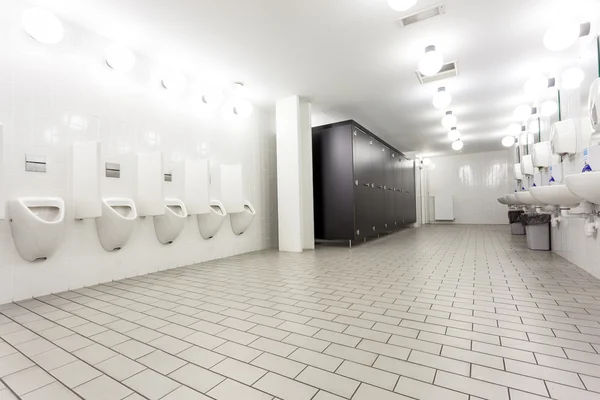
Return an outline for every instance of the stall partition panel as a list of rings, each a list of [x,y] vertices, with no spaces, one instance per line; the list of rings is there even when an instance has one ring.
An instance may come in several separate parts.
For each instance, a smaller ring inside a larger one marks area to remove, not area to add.
[[[372,236],[374,216],[372,212],[371,196],[374,189],[374,185],[372,169],[372,160],[371,151],[373,139],[360,129],[353,128],[353,140],[355,191],[355,204],[354,208],[355,228],[355,238],[362,238]]]

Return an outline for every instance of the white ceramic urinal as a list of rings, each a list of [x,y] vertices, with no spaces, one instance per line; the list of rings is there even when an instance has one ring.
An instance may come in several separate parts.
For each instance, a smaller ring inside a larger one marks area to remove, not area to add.
[[[12,234],[17,249],[22,258],[28,261],[39,261],[44,260],[53,254],[64,240],[65,232],[65,215],[64,202],[61,198],[49,197],[24,197],[9,201],[9,215]]]
[[[133,233],[137,216],[137,212],[135,204],[132,199],[122,198],[110,198],[102,200],[102,216],[96,219],[96,225],[99,238],[103,248],[108,251],[114,251],[119,250],[126,245]]]
[[[233,231],[236,235],[240,235],[244,233],[248,229],[254,218],[256,214],[255,210],[249,201],[245,200],[244,203],[244,209],[242,212],[232,213],[230,215],[231,226]]]
[[[186,208],[182,200],[173,198],[167,198],[165,201],[165,214],[154,217],[155,232],[158,239],[162,244],[170,244],[178,237],[185,226],[186,219],[188,215]]]
[[[224,205],[220,201],[216,200],[210,200],[210,209],[209,213],[205,214],[200,214],[197,216],[198,220],[199,229],[201,236],[205,239],[209,239],[213,237],[219,230],[223,223],[225,219],[227,214]]]

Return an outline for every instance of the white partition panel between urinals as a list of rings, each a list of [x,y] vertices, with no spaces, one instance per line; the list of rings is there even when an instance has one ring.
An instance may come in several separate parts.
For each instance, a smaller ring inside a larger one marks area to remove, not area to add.
[[[164,180],[162,154],[161,152],[146,153],[138,154],[138,190],[136,202],[138,215],[141,217],[161,215],[165,214],[163,180]]]
[[[82,143],[74,143],[72,151],[72,194],[75,219],[81,219],[96,218],[102,216],[101,181],[102,172],[101,165],[101,148],[99,142],[84,142]]]
[[[221,200],[228,214],[243,212],[244,210],[243,185],[242,179],[243,181],[242,164],[236,164],[234,165],[221,165],[220,169],[221,187]]]
[[[182,199],[189,215],[209,214],[210,210],[209,181],[209,162],[205,159],[186,159],[184,166],[184,183]]]

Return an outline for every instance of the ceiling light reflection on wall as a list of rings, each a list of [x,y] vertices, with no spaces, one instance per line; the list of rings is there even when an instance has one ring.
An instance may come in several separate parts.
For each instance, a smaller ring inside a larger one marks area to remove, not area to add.
[[[507,136],[502,139],[502,145],[505,147],[510,147],[514,145],[515,143],[515,137],[513,136]]]
[[[214,106],[218,106],[224,102],[225,96],[223,90],[216,88],[210,88],[205,90],[202,96],[202,102],[207,105]]]
[[[532,113],[532,108],[528,105],[521,105],[517,107],[516,107],[513,113],[514,118],[521,121],[527,119]]]
[[[21,22],[24,29],[29,36],[41,43],[48,44],[55,44],[60,42],[64,36],[64,29],[62,23],[55,15],[48,11],[40,8],[31,8],[24,11],[22,15]]]
[[[514,136],[519,135],[522,130],[522,126],[518,123],[513,123],[509,125],[508,130],[509,134],[513,135]]]
[[[425,53],[422,57],[418,64],[418,68],[421,73],[426,76],[432,76],[438,73],[441,69],[443,65],[443,57],[441,53],[437,51],[435,46],[432,45],[425,48]]]
[[[561,75],[561,85],[562,89],[566,89],[567,90],[579,88],[585,78],[585,74],[583,70],[579,67],[573,67],[564,71]]]
[[[558,21],[545,32],[543,40],[545,46],[548,50],[557,51],[565,50],[574,44],[580,36],[581,32],[581,24],[572,19],[566,18]]]
[[[442,124],[445,128],[449,129],[456,126],[457,122],[457,118],[456,117],[453,113],[452,111],[447,111],[445,116],[442,119]]]
[[[438,109],[443,109],[447,108],[450,104],[452,99],[450,94],[446,89],[445,87],[440,87],[435,95],[434,94],[433,103],[434,107]]]
[[[452,141],[450,142],[455,142],[455,141],[460,139],[461,134],[460,131],[458,131],[456,127],[454,127],[449,131],[448,136],[448,140]]]
[[[460,151],[464,146],[464,143],[459,139],[452,143],[452,149],[456,151]]]
[[[558,110],[558,103],[552,100],[548,100],[544,102],[543,102],[541,106],[541,115],[545,117],[549,117],[555,114]]]
[[[530,78],[529,78],[525,84],[524,88],[525,92],[528,96],[536,98],[544,92],[548,87],[548,78],[541,76],[535,76]]]
[[[246,100],[240,100],[234,105],[233,109],[233,113],[237,116],[244,118],[248,117],[252,114],[254,106],[248,101]]]
[[[187,83],[187,78],[182,72],[174,70],[169,72],[162,78],[161,83],[162,87],[171,91],[176,92],[180,92],[184,91]]]
[[[388,0],[388,3],[389,7],[396,11],[401,11],[399,12],[405,11],[413,7],[417,2],[417,0]]]
[[[105,57],[106,57],[106,62],[109,67],[117,71],[123,72],[127,72],[131,70],[134,66],[136,61],[135,56],[132,51],[128,47],[121,45],[113,45],[107,49]]]

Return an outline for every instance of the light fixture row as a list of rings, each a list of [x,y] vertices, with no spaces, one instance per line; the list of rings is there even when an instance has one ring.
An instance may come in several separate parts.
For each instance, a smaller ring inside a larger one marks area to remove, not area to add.
[[[65,33],[62,23],[53,13],[41,8],[29,8],[22,13],[21,23],[26,33],[35,40],[43,44],[53,45],[62,41]],[[132,70],[136,63],[136,57],[132,50],[126,46],[118,44],[114,44],[107,49],[104,55],[107,66],[116,71],[126,73]],[[172,70],[165,73],[160,82],[161,87],[175,93],[180,93],[184,91],[187,85],[187,76],[180,71]],[[225,101],[224,90],[213,88],[205,91],[201,98],[203,104],[217,107]],[[249,117],[253,111],[253,104],[245,99],[237,99],[231,110],[233,114],[239,117]],[[234,90],[238,92],[245,86],[240,82],[234,82]]]

